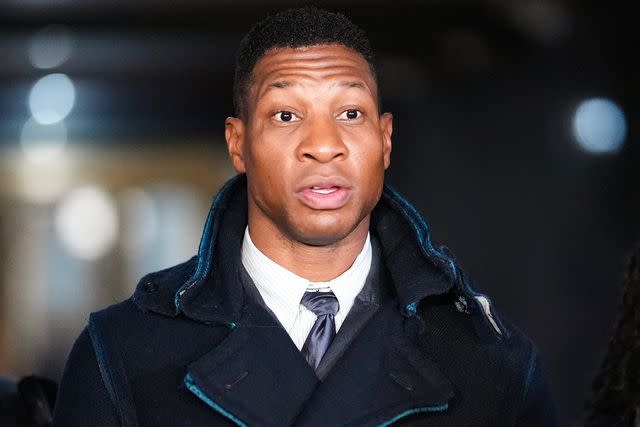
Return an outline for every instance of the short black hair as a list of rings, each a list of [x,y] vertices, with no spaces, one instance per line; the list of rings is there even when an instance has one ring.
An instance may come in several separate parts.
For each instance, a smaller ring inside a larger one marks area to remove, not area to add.
[[[254,25],[241,41],[236,58],[233,92],[234,109],[237,116],[243,118],[246,112],[246,97],[253,70],[259,59],[272,49],[279,48],[293,48],[331,44],[339,44],[352,49],[362,55],[368,63],[371,72],[377,83],[377,72],[374,55],[370,42],[365,32],[343,15],[314,7],[304,7],[285,10],[262,20]]]

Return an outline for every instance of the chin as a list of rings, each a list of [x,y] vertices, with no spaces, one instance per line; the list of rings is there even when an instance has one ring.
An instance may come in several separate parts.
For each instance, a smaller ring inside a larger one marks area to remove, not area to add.
[[[354,222],[348,225],[341,223],[337,223],[333,221],[323,221],[304,224],[299,224],[298,227],[293,227],[294,232],[292,233],[298,241],[310,246],[331,246],[337,244],[345,239],[357,229],[359,222]]]
[[[324,247],[328,246],[332,246],[344,239],[345,235],[335,234],[317,234],[315,235],[307,235],[299,236],[297,240],[309,246]]]

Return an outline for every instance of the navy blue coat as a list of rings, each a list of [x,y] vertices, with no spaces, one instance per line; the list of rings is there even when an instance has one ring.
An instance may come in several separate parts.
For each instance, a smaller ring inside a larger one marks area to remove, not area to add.
[[[371,232],[380,243],[388,296],[321,382],[274,317],[245,293],[239,282],[241,243],[246,221],[246,177],[239,176],[229,181],[216,197],[207,220],[198,255],[187,262],[142,278],[132,298],[91,315],[88,326],[75,343],[63,374],[53,425],[66,426],[138,425],[155,426],[367,426],[406,425],[445,426],[555,426],[554,413],[535,348],[521,332],[501,320],[487,298],[473,291],[447,251],[432,244],[427,226],[415,209],[397,193],[385,187],[381,201],[372,213]]]

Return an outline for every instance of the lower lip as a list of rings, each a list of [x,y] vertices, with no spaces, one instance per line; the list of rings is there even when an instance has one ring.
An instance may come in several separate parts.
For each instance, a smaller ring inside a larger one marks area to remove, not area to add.
[[[297,194],[306,205],[313,209],[322,210],[327,210],[338,209],[344,206],[348,199],[350,192],[348,189],[341,187],[337,187],[336,190],[330,193],[326,194],[315,192],[309,188],[298,192]]]

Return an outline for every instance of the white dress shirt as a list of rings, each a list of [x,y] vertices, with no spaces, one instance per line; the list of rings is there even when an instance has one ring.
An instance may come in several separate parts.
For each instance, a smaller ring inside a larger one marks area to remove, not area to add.
[[[339,310],[335,317],[336,332],[339,330],[353,304],[355,298],[363,288],[371,266],[372,252],[369,234],[368,233],[363,249],[357,257],[351,267],[339,276],[327,282],[311,282],[289,271],[266,256],[252,243],[247,226],[245,230],[242,248],[242,262],[268,308],[274,313],[297,347],[301,350],[308,334],[316,320],[316,315],[299,303],[307,290],[331,290],[335,295],[339,303]]]

